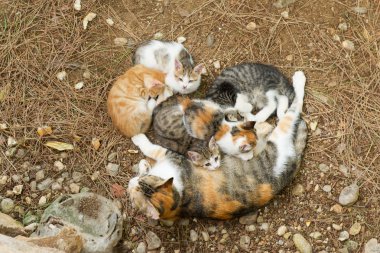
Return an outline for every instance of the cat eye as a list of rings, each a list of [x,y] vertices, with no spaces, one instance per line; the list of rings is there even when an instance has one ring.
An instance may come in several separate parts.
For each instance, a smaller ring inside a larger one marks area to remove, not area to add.
[[[210,163],[206,163],[205,166],[210,166],[211,164]]]
[[[218,160],[218,157],[215,157],[215,162],[219,161]]]
[[[194,80],[189,80],[189,83],[194,82]]]
[[[183,80],[184,79],[179,77],[179,79],[182,83]]]

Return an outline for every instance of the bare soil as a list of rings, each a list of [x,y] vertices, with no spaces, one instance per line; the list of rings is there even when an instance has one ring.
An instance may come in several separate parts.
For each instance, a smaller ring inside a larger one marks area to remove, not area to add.
[[[74,11],[72,1],[56,0],[37,0],[25,1],[1,0],[0,5],[0,122],[7,124],[7,129],[0,130],[0,175],[19,175],[23,178],[33,173],[33,166],[40,165],[45,171],[46,177],[59,178],[61,174],[54,170],[54,161],[62,161],[67,172],[79,171],[85,175],[80,184],[99,194],[112,198],[110,187],[115,183],[126,186],[133,173],[131,167],[143,157],[141,153],[134,154],[127,151],[136,148],[130,141],[114,129],[106,112],[106,97],[114,79],[132,65],[132,54],[137,44],[153,38],[154,33],[161,32],[166,40],[174,40],[181,35],[187,38],[185,44],[197,62],[203,62],[207,69],[202,86],[194,96],[200,98],[223,67],[249,61],[273,64],[289,76],[296,70],[304,70],[307,77],[304,117],[311,129],[302,168],[295,180],[289,187],[260,213],[264,223],[269,223],[268,231],[261,230],[258,223],[255,231],[249,232],[237,220],[221,221],[191,219],[188,226],[175,225],[170,227],[156,225],[132,209],[126,197],[120,199],[126,216],[124,238],[132,250],[139,242],[144,241],[146,232],[153,231],[159,235],[166,252],[232,252],[235,245],[239,247],[240,236],[247,235],[251,236],[250,252],[257,252],[296,252],[292,239],[284,239],[276,234],[279,226],[286,225],[292,233],[301,232],[313,246],[313,251],[337,252],[345,243],[338,240],[339,232],[331,224],[342,224],[343,230],[348,230],[356,222],[362,223],[361,233],[349,238],[360,244],[356,252],[361,252],[369,238],[380,238],[380,128],[379,124],[380,100],[380,2],[376,0],[342,1],[299,0],[285,8],[278,9],[273,6],[273,0],[227,0],[223,1],[205,0],[182,1],[176,0],[82,0],[82,11]],[[23,194],[10,197],[25,210],[40,214],[43,208],[38,206],[38,199],[47,194],[50,203],[57,195],[70,192],[66,182],[61,192],[48,190],[32,192],[29,182],[24,182]],[[360,199],[351,207],[344,207],[341,214],[331,211],[342,189],[356,181],[360,187]],[[113,178],[106,173],[107,157],[111,152],[117,152],[116,163],[122,165],[119,174]],[[58,152],[43,145],[48,141],[60,141],[74,144],[74,151]],[[6,156],[8,136],[16,138],[19,152],[12,156]],[[88,12],[96,12],[97,16],[85,31],[81,22]],[[45,125],[53,127],[53,134],[39,138],[36,132],[37,128]],[[0,195],[4,197],[18,183],[10,180],[4,185],[0,185]],[[211,226],[216,226],[217,230],[205,243],[200,234]],[[300,196],[294,196],[291,188],[300,183],[306,191]],[[117,37],[127,38],[129,42],[124,46],[116,46],[113,41]],[[355,49],[351,51],[341,47],[344,40],[353,41]],[[90,143],[93,138],[101,139],[101,147],[96,152]],[[198,232],[200,238],[195,242],[189,241],[191,228]],[[62,82],[57,79],[56,74],[64,69],[69,77]],[[359,6],[366,7],[367,13],[359,14],[351,8]],[[318,230],[322,235],[321,239],[312,239],[309,234]],[[322,172],[318,167],[322,163],[330,167],[329,172]],[[257,28],[249,31],[245,25],[255,21]],[[77,91],[73,85],[84,80],[84,87]],[[332,185],[332,191],[328,194],[321,189],[325,185]],[[210,47],[206,42],[210,34],[216,41]],[[229,235],[226,242],[221,241],[223,228]],[[343,32],[337,25],[346,22],[349,28]],[[95,182],[90,177],[97,170],[101,174]],[[87,69],[92,74],[88,80],[81,77]],[[214,69],[213,61],[220,61],[222,68]],[[21,220],[25,214],[13,212],[13,216]],[[346,176],[338,169],[343,166],[349,169]],[[112,18],[116,24],[108,26],[106,18]],[[288,10],[289,17],[285,18],[280,14]],[[24,199],[32,196],[32,203],[28,204]]]

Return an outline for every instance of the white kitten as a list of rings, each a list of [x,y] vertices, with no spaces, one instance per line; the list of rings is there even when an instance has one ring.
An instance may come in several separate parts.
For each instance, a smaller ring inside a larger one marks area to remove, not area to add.
[[[194,67],[194,63],[192,58],[185,47],[181,44],[176,42],[165,42],[156,40],[152,40],[140,46],[136,51],[134,59],[135,64],[142,64],[149,68],[152,68],[160,70],[166,73],[165,83],[172,88],[175,93],[188,94],[197,90],[201,83],[201,74],[204,68],[202,64],[200,64]]]

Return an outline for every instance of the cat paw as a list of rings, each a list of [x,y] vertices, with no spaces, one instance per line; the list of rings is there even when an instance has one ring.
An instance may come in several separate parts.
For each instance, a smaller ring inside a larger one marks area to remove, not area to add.
[[[141,148],[144,144],[149,143],[149,139],[147,138],[145,134],[140,134],[133,136],[131,139],[133,143],[137,146]]]
[[[266,122],[259,122],[261,123],[256,123],[254,129],[255,127],[256,133],[259,136],[265,136],[269,134],[275,128],[272,125]]]
[[[248,98],[247,96],[242,94],[238,94],[236,100],[234,108],[238,110],[240,113],[244,113],[251,112],[253,110],[253,106],[248,102]]]
[[[306,81],[306,77],[303,71],[296,71],[293,76],[292,79],[293,81],[293,85],[296,95],[301,94],[303,94]]]
[[[149,171],[151,167],[150,163],[147,160],[143,159],[141,161],[140,159],[139,166],[139,176],[145,175],[148,174]]]
[[[157,103],[158,102],[154,99],[153,98],[149,99],[149,100],[147,104],[148,109],[152,111],[153,111],[153,110],[155,107]]]
[[[247,113],[245,114],[244,115],[244,119],[247,121],[255,121],[256,123],[257,119],[256,116],[251,113]]]

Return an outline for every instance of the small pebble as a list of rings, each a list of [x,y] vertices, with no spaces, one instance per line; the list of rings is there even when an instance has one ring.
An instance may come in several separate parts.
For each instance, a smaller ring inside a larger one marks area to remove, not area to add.
[[[344,241],[348,239],[349,239],[349,233],[347,231],[343,231],[341,232],[340,232],[338,240],[340,241]]]
[[[210,237],[208,233],[209,232],[203,231],[201,233],[204,241],[206,242],[209,241]]]
[[[292,190],[292,194],[295,196],[299,196],[303,195],[304,191],[304,187],[300,184],[298,184],[294,186]]]
[[[333,229],[334,229],[338,231],[342,230],[342,226],[337,224],[332,224]]]
[[[221,66],[220,61],[216,61],[214,62],[213,63],[215,69],[220,69]]]
[[[283,225],[279,227],[277,231],[277,235],[279,236],[283,236],[287,231],[287,227]]]
[[[75,183],[71,183],[69,186],[70,190],[70,192],[74,194],[79,193],[80,189],[80,186],[79,185]]]
[[[148,250],[153,250],[159,248],[161,245],[161,241],[160,239],[154,232],[150,231],[146,234],[146,238],[147,246]]]
[[[85,17],[82,22],[83,23],[83,27],[86,31],[89,22],[93,20],[97,15],[98,14],[94,13],[90,12],[91,13],[88,13]]]
[[[356,252],[359,246],[360,245],[356,242],[351,240],[349,240],[345,242],[345,247],[347,248],[348,252]]]
[[[348,26],[346,22],[342,22],[344,23],[340,23],[338,26],[338,29],[342,31],[347,31],[348,30]]]
[[[127,38],[123,38],[119,37],[120,38],[115,38],[114,40],[114,44],[118,46],[123,46],[127,44],[128,43],[128,39]]]
[[[333,36],[333,40],[339,42],[341,41],[340,37],[338,36],[340,35],[334,34]]]
[[[379,253],[380,251],[380,244],[376,238],[373,238],[371,239],[365,244],[364,253]]]
[[[109,175],[113,176],[117,176],[117,173],[118,175],[120,165],[112,163],[108,163],[106,167],[106,170]]]
[[[343,189],[340,194],[339,199],[339,203],[344,206],[348,206],[352,205],[358,200],[359,194],[359,188],[356,183],[351,184],[351,185],[344,188]]]
[[[72,178],[75,183],[77,183],[81,181],[83,176],[83,174],[81,172],[75,171],[72,173]]]
[[[16,145],[17,143],[16,139],[10,136],[9,136],[7,140],[7,143],[8,147],[11,147]]]
[[[319,232],[312,232],[312,234],[311,232],[309,236],[314,239],[320,239],[322,236],[323,235]]]
[[[287,61],[293,61],[294,57],[291,53],[290,55],[287,55],[286,58]]]
[[[21,194],[23,189],[23,185],[16,185],[15,187],[14,185],[13,192],[15,195],[20,195]]]
[[[261,230],[268,231],[269,227],[269,223],[262,223],[260,227]]]
[[[217,230],[215,226],[210,226],[208,229],[209,232],[211,233],[215,233]]]
[[[288,19],[289,17],[289,12],[287,11],[283,11],[282,13],[281,11],[281,15],[284,19]]]
[[[255,231],[256,229],[255,225],[248,225],[245,227],[246,231],[251,232]]]
[[[146,253],[147,249],[146,251],[146,244],[144,242],[140,242],[137,247],[136,249],[136,253]]]
[[[182,36],[181,36],[177,38],[177,42],[181,44],[185,42],[186,40],[186,38]]]
[[[249,236],[245,235],[243,235],[242,237],[241,235],[240,241],[240,245],[243,249],[248,250],[249,248],[250,242],[251,240]]]
[[[213,35],[211,34],[210,34],[207,36],[206,43],[208,47],[212,47],[214,44],[215,40]]]
[[[58,170],[58,172],[63,170],[65,167],[65,165],[60,161],[55,161],[54,163],[54,167],[57,172]]]
[[[42,191],[45,190],[51,186],[51,184],[55,181],[51,178],[47,178],[41,182],[37,185],[38,190]],[[34,182],[36,182],[34,181],[32,182],[30,183],[32,184]]]
[[[38,205],[41,206],[45,205],[47,203],[47,199],[46,196],[41,196],[41,198],[39,200]]]
[[[8,198],[4,198],[4,200],[3,198],[0,204],[1,210],[1,211],[6,214],[11,212],[14,208],[14,203],[12,199]]]
[[[8,180],[8,176],[4,175],[0,177],[0,185],[5,185],[6,184]]]
[[[293,237],[293,241],[297,249],[302,253],[312,253],[312,247],[310,243],[300,234],[295,234]]]
[[[331,185],[324,185],[322,189],[324,191],[328,193],[331,192],[332,188]]]
[[[257,27],[256,23],[252,22],[251,22],[247,24],[246,27],[247,30],[252,31],[256,29]]]
[[[59,182],[55,182],[51,185],[51,189],[54,191],[58,191],[62,190],[62,186]]]
[[[360,233],[361,229],[361,224],[356,222],[356,223],[353,224],[349,230],[349,234],[354,236]]]
[[[163,39],[163,33],[159,32],[155,33],[153,37],[155,40],[159,40]]]
[[[83,80],[82,82],[81,80],[80,82],[76,83],[74,87],[76,90],[79,90],[83,88],[84,84]]]
[[[243,216],[239,218],[239,223],[245,225],[252,225],[256,223],[258,214],[257,212],[253,212],[255,213],[251,213]]]
[[[367,9],[366,7],[362,7],[356,6],[358,7],[353,7],[352,10],[357,13],[360,14],[365,14],[367,13]]]
[[[74,9],[78,11],[82,10],[81,9],[81,0],[75,0],[74,5]]]
[[[35,176],[35,180],[38,182],[44,179],[45,176],[44,171],[45,170],[40,170],[38,171],[37,171]]]
[[[193,243],[194,242],[198,240],[198,235],[196,231],[194,230],[190,230],[190,239]]]
[[[106,21],[107,24],[111,26],[115,25],[114,24],[114,22],[112,18],[107,18]]]
[[[321,165],[320,163],[318,167],[319,169],[319,170],[325,173],[327,173],[329,170],[330,169],[329,166],[328,166],[325,164],[321,163]]]
[[[91,176],[91,180],[93,181],[97,180],[100,174],[100,172],[99,171],[95,171]]]
[[[82,76],[84,77],[82,78],[89,79],[91,76],[91,74],[89,70],[85,70]]]
[[[67,75],[66,71],[62,71],[58,73],[57,74],[56,76],[58,80],[63,81],[65,78],[66,80]]]
[[[354,43],[352,41],[348,40],[344,40],[342,43],[342,47],[345,49],[350,50],[348,51],[353,51],[355,48]]]
[[[337,204],[333,205],[330,209],[330,211],[332,211],[338,214],[341,214],[343,211],[343,209],[341,205]]]
[[[292,233],[290,232],[286,232],[288,233],[285,233],[283,237],[285,238],[283,239],[289,239],[292,235]]]

